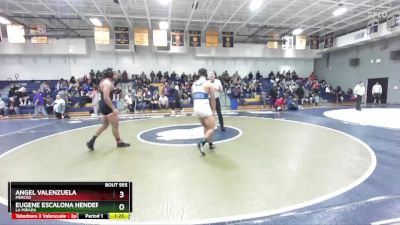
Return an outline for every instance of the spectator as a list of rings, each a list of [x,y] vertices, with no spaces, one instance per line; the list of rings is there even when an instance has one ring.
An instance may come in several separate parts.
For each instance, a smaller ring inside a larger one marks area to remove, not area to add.
[[[151,100],[151,106],[152,112],[157,112],[158,102],[158,94],[159,93],[155,92],[152,97]]]
[[[143,70],[140,76],[140,78],[142,81],[146,80],[146,75]]]
[[[299,85],[295,92],[295,93],[298,97],[298,105],[301,110],[303,107],[303,100],[305,93],[303,88],[302,85]]]
[[[66,103],[64,99],[63,100],[59,94],[58,96],[57,94],[56,99],[53,103],[53,110],[55,114],[57,119],[64,119],[64,116],[66,107]]]
[[[29,97],[27,91],[27,89],[23,86],[19,88],[16,93],[17,95],[21,106],[25,106],[28,105],[28,101]]]
[[[170,96],[174,97],[173,98],[173,101],[171,105],[171,113],[174,114],[176,113],[175,109],[178,108],[183,112],[183,109],[180,102],[181,100],[181,94],[179,90],[179,86],[178,85],[174,85],[176,86],[170,90]]]
[[[122,81],[123,83],[127,83],[128,81],[128,74],[126,70],[124,70],[122,74]]]
[[[154,71],[151,71],[150,76],[151,82],[155,82],[155,75]]]
[[[158,105],[160,109],[164,108],[167,109],[169,105],[169,101],[167,96],[166,96],[162,93],[158,101]]]
[[[275,104],[276,111],[284,111],[284,105],[285,101],[283,96],[280,97],[276,100],[274,106]]]
[[[336,86],[338,87],[335,89],[335,99],[337,104],[340,103],[342,103],[344,99],[343,95],[342,91],[343,92],[340,86]]]
[[[8,97],[12,97],[17,96],[17,91],[19,88],[15,85],[11,88],[10,88],[9,92]]]
[[[157,81],[155,82],[161,82],[162,80],[162,76],[163,76],[161,72],[162,71],[158,71],[157,76]]]
[[[42,82],[40,86],[40,89],[41,93],[50,93],[51,91],[49,84],[49,81],[45,81],[47,82]]]
[[[379,83],[380,82],[376,82],[372,89],[372,94],[374,98],[374,103],[379,103],[379,104],[381,103],[382,87]]]
[[[45,109],[47,113],[47,114],[51,114],[53,111],[53,102],[54,102],[52,97],[49,95],[45,96],[44,97],[45,105]]]
[[[126,109],[130,112],[134,112],[134,105],[133,98],[130,92],[126,92],[128,93],[125,96],[125,105]]]
[[[319,103],[319,99],[320,99],[318,94],[316,93],[312,93],[310,96],[310,101],[309,99],[310,104],[313,104],[315,108],[316,105],[317,107]]]
[[[257,71],[256,74],[256,80],[261,80],[261,75],[259,71]]]
[[[45,102],[43,97],[41,93],[40,92],[40,88],[38,91],[34,90],[33,91],[34,96],[33,100],[34,108],[34,116],[36,117],[38,116],[38,112],[41,112],[46,118],[47,116],[47,112],[45,110]]]
[[[74,76],[71,76],[70,81],[70,83],[75,84],[76,82],[76,80]],[[94,72],[93,74],[93,79],[94,77]],[[90,75],[92,78],[91,72]]]
[[[6,104],[3,100],[1,96],[0,97],[0,119],[1,119],[3,118],[5,114],[5,110]]]
[[[93,108],[93,112],[95,115],[99,115],[99,103],[101,96],[97,85],[94,85],[93,90],[91,93],[92,103]]]
[[[136,95],[137,102],[136,103],[136,108],[135,112],[137,112],[137,110],[140,110],[140,112],[143,112],[146,106],[145,100],[144,99],[144,95],[142,90],[139,90]]]
[[[10,97],[9,101],[5,109],[5,116],[7,116],[11,113],[9,112],[13,112],[17,115],[21,114],[20,113],[19,108],[20,103],[19,103],[18,99],[15,98],[17,97]]]
[[[295,96],[289,95],[286,102],[287,104],[288,111],[289,110],[297,110],[299,109],[298,105],[296,101],[297,99],[293,97]]]
[[[271,111],[273,107],[274,108],[275,108],[276,111],[276,107],[275,103],[277,99],[278,94],[277,90],[277,86],[275,85],[270,89],[269,93],[270,97],[270,102],[269,106]]]

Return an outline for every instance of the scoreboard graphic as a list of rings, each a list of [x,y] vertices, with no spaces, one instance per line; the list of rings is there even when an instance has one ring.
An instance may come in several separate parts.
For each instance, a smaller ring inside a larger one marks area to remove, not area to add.
[[[10,212],[12,219],[19,220],[83,219],[106,219],[129,220],[132,210],[132,182],[8,182],[8,211]]]

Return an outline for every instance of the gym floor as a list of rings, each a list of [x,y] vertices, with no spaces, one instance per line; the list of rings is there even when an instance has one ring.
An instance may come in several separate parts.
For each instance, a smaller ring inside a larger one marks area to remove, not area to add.
[[[399,155],[400,137],[398,120],[392,120],[387,116],[375,117],[377,112],[399,115],[400,109],[395,107],[390,109],[381,108],[365,109],[360,113],[350,108],[334,108],[309,109],[296,112],[284,112],[276,113],[265,111],[232,112],[225,115],[226,133],[216,129],[216,150],[206,150],[206,156],[202,157],[195,145],[201,131],[196,118],[190,115],[182,116],[124,116],[121,120],[120,131],[124,140],[133,144],[127,149],[117,149],[110,130],[98,138],[93,153],[86,149],[85,142],[93,133],[101,121],[96,118],[71,119],[62,121],[51,119],[39,120],[6,120],[0,122],[0,224],[35,224],[35,222],[11,221],[6,207],[7,181],[133,181],[133,210],[131,223],[200,223],[271,224],[382,224],[400,220],[400,190]],[[362,123],[360,117],[377,123]],[[104,223],[109,221],[87,221],[81,223]],[[63,224],[67,221],[43,223],[39,224]]]

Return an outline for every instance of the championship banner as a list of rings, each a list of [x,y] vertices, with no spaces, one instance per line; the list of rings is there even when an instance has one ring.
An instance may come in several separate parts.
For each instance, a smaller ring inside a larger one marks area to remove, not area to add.
[[[23,26],[18,24],[10,24],[12,25],[7,25],[7,30],[8,42],[11,43],[25,43],[25,31]]]
[[[379,20],[375,18],[373,19],[372,20],[368,22],[367,29],[367,34],[370,36],[374,36],[378,34],[379,32]]]
[[[189,31],[189,43],[190,47],[201,47],[201,31]]]
[[[319,35],[310,35],[309,38],[309,43],[310,49],[319,49],[319,37],[320,39]]]
[[[95,44],[100,45],[109,45],[110,43],[110,38],[109,27],[96,27],[95,26],[94,31]]]
[[[171,40],[172,46],[184,46],[184,30],[171,30]]]
[[[206,34],[206,47],[212,47],[217,48],[218,46],[218,32],[216,31],[207,31]]]
[[[270,32],[267,34],[269,41],[267,41],[267,48],[276,49],[279,47],[279,43],[278,42],[280,36],[278,32]]]
[[[272,49],[277,49],[279,45],[277,41],[268,41],[267,44],[267,48]]]
[[[31,37],[31,42],[34,44],[47,44],[48,42],[48,37],[43,35],[46,33],[46,26],[43,24],[32,24],[30,28],[30,34],[35,36]]]
[[[223,47],[226,48],[233,48],[234,46],[234,33],[232,32],[222,32]]]
[[[129,49],[129,28],[127,27],[116,27],[114,28],[115,34],[115,49]]]
[[[324,48],[329,48],[333,47],[334,41],[334,32],[332,32],[330,33],[325,35],[324,42]]]
[[[388,16],[387,23],[387,30],[392,31],[392,32],[395,31],[400,30],[400,16],[397,12],[393,13]]]
[[[146,28],[134,28],[134,41],[135,45],[143,46],[147,46],[149,45],[148,38],[148,29]]]
[[[157,30],[153,30],[153,46],[157,46],[166,47],[168,46],[168,41],[167,30],[155,29]]]
[[[297,35],[296,37],[296,41],[295,45],[296,49],[299,49],[304,50],[306,48],[306,44],[307,38],[305,35]]]
[[[293,49],[293,36],[289,35],[287,35],[283,37],[282,40],[283,40],[282,45],[282,49]]]

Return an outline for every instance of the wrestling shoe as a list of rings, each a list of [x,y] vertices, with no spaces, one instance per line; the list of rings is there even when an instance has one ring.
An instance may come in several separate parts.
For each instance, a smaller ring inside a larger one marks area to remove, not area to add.
[[[117,143],[117,146],[118,148],[123,147],[128,147],[131,145],[128,143],[122,142],[118,142],[120,143]]]
[[[86,143],[86,144],[89,149],[89,150],[93,151],[94,149],[94,140],[91,140]]]
[[[197,145],[197,146],[199,150],[203,157],[205,155],[204,144],[201,142],[200,141]]]
[[[216,146],[214,143],[209,143],[209,148],[210,150],[214,150]]]

